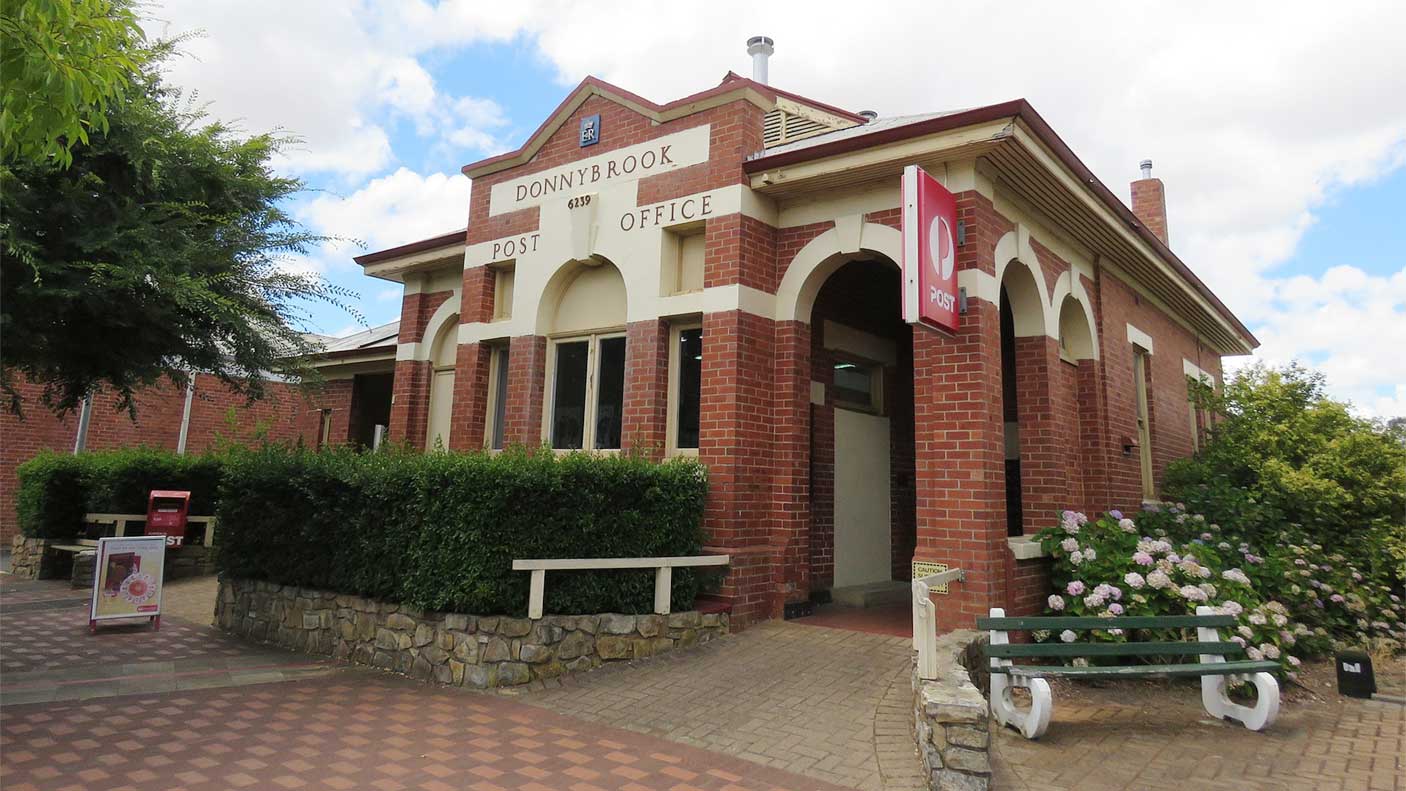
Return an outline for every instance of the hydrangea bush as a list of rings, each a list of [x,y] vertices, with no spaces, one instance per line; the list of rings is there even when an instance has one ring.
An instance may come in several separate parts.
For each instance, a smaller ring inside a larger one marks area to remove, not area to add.
[[[1047,614],[1102,617],[1194,614],[1198,606],[1211,606],[1240,620],[1229,638],[1245,647],[1248,658],[1278,660],[1291,679],[1301,658],[1327,652],[1335,642],[1363,642],[1370,638],[1406,642],[1406,611],[1397,592],[1367,577],[1336,554],[1325,553],[1321,546],[1288,540],[1269,548],[1255,547],[1231,532],[1175,505],[1165,505],[1128,517],[1114,510],[1093,521],[1080,512],[1064,511],[1059,525],[1040,532],[1036,538],[1053,558],[1052,579],[1055,591],[1047,599]],[[1118,628],[1092,632],[1094,640],[1121,641],[1129,638]],[[1077,638],[1073,632],[1041,637],[1072,642]],[[1180,635],[1148,635],[1142,639],[1174,639]]]

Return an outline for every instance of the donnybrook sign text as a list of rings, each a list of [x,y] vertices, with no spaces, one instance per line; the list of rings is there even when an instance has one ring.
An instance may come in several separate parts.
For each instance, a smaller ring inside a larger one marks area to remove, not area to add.
[[[493,185],[491,189],[489,214],[495,215],[532,207],[551,199],[594,190],[607,183],[635,180],[706,162],[708,158],[709,127],[704,125],[661,137],[657,139]]]

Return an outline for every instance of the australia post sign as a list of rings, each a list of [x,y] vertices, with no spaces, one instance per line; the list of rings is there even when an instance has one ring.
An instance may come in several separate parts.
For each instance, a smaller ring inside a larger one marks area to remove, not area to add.
[[[904,169],[902,182],[903,204],[902,219],[903,257],[903,311],[905,320],[911,323],[922,323],[955,332],[959,325],[959,314],[956,263],[956,201],[954,195],[919,167],[910,165]]]

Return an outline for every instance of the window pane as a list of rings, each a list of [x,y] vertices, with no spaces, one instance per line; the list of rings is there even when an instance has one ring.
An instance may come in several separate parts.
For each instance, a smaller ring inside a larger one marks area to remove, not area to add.
[[[845,361],[834,364],[834,397],[838,401],[870,409],[874,407],[873,388],[873,377],[876,372],[873,367]]]
[[[552,415],[552,447],[558,449],[581,449],[583,445],[588,357],[588,341],[556,344],[556,353]]]
[[[596,383],[595,438],[594,445],[595,449],[619,449],[621,445],[626,338],[614,337],[599,340],[599,362]]]
[[[679,335],[678,360],[678,380],[676,384],[678,396],[676,448],[699,448],[699,423],[701,394],[702,328],[681,330]]]
[[[508,370],[509,354],[506,348],[496,349],[493,360],[496,368],[494,373],[496,377],[494,400],[494,412],[492,416],[492,441],[491,448],[496,449],[503,449],[505,442],[505,417],[508,388]]]

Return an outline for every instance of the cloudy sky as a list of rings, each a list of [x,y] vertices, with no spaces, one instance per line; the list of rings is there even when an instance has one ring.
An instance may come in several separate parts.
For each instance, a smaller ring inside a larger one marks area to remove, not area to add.
[[[400,291],[360,276],[352,255],[464,227],[469,186],[459,166],[519,145],[579,80],[590,73],[660,102],[710,87],[729,69],[749,72],[744,39],[760,32],[776,39],[772,84],[842,106],[897,115],[1027,98],[1113,191],[1124,195],[1142,157],[1167,184],[1171,245],[1249,325],[1263,343],[1256,357],[1277,363],[1298,359],[1327,372],[1334,393],[1374,416],[1406,415],[1406,100],[1406,72],[1397,61],[1406,5],[1386,2],[1043,2],[713,3],[364,0],[158,0],[148,6],[150,34],[165,36],[201,31],[170,66],[170,80],[197,93],[214,115],[252,132],[279,129],[303,139],[278,165],[310,185],[295,212],[313,230],[351,240],[294,263],[358,290],[372,324],[396,318]],[[357,328],[345,314],[319,309],[315,331],[338,334]]]

